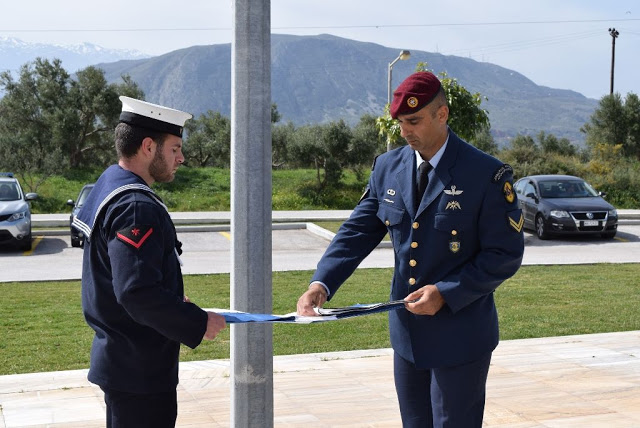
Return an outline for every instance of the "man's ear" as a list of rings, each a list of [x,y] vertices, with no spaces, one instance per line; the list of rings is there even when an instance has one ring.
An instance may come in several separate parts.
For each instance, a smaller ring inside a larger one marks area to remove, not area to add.
[[[142,142],[141,145],[141,151],[144,157],[153,157],[157,146],[156,142],[151,138],[149,137],[145,137]]]
[[[443,123],[447,121],[448,119],[449,114],[449,110],[448,106],[444,105],[443,105],[438,109],[437,114],[437,116],[440,122]]]

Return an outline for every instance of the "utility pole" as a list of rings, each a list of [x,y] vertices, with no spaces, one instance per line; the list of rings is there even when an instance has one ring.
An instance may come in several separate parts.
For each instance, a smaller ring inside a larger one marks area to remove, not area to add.
[[[231,132],[231,309],[252,313],[272,313],[272,166],[271,121],[271,58],[270,37],[271,31],[270,0],[233,0],[233,31],[231,65]],[[230,364],[231,392],[230,426],[234,428],[272,428],[274,424],[273,409],[273,349],[271,324],[231,324]]]
[[[615,41],[618,36],[619,36],[619,32],[614,28],[609,28],[609,34],[611,35],[612,39],[612,52],[611,65],[610,88],[610,94],[613,94],[614,90],[614,75],[615,53]]]

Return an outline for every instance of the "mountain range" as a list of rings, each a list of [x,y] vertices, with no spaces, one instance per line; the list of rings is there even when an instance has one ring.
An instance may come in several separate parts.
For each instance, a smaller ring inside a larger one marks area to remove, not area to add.
[[[387,79],[388,63],[398,56],[400,49],[328,35],[304,36],[273,34],[271,38],[272,102],[276,103],[283,122],[290,121],[297,125],[343,120],[352,125],[364,114],[380,116],[387,101]],[[579,130],[587,122],[598,105],[598,100],[588,98],[574,91],[540,86],[516,71],[495,65],[466,58],[422,51],[412,51],[410,60],[398,61],[393,68],[393,88],[414,71],[418,62],[425,62],[436,74],[445,72],[471,92],[478,92],[486,98],[482,105],[489,113],[493,136],[500,145],[519,134],[534,136],[541,131],[563,137],[579,145],[584,143],[584,135]],[[133,56],[126,59],[112,57],[104,61],[92,61],[88,63],[103,69],[109,82],[118,82],[123,74],[129,74],[145,93],[146,100],[191,112],[196,116],[212,109],[229,117],[231,100],[231,44],[218,44],[185,48],[154,57],[142,58]],[[68,71],[73,68],[63,60],[63,65]],[[95,58],[95,51],[87,59]]]
[[[68,72],[72,73],[93,64],[105,62],[110,62],[127,59],[142,59],[150,56],[134,50],[121,50],[107,49],[91,43],[85,43],[74,45],[58,45],[26,42],[16,38],[0,37],[0,71],[10,71],[16,74],[22,65],[39,57],[51,60],[57,58],[61,60],[63,66]]]

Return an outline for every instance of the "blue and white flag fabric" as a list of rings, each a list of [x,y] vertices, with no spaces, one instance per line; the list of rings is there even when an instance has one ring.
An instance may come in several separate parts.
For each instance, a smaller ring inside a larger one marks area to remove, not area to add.
[[[343,319],[404,308],[406,302],[401,300],[382,303],[366,304],[358,304],[346,307],[336,308],[314,308],[318,316],[302,316],[292,313],[282,315],[251,313],[237,311],[229,309],[206,308],[203,310],[217,313],[224,316],[226,323],[230,324],[239,323],[292,323],[305,324],[338,320]]]

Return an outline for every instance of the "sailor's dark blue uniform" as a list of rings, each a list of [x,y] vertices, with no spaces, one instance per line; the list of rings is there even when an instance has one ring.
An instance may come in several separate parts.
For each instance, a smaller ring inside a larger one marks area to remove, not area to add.
[[[194,349],[201,341],[207,326],[207,313],[195,305],[183,301],[184,294],[175,229],[166,208],[141,178],[114,164],[101,175],[74,224],[87,235],[84,253],[82,281],[82,303],[86,321],[95,331],[91,354],[90,381],[106,389],[141,394],[175,390],[178,380],[178,365],[180,342]]]
[[[396,354],[419,369],[431,369],[460,366],[480,360],[488,368],[488,357],[498,343],[498,320],[493,293],[502,282],[512,276],[520,267],[524,249],[522,227],[522,215],[512,188],[512,172],[510,167],[461,140],[449,129],[449,139],[441,159],[430,175],[430,181],[422,200],[417,207],[414,197],[416,185],[416,154],[408,145],[380,155],[374,164],[367,190],[347,221],[343,224],[320,261],[312,280],[324,283],[330,291],[329,299],[388,232],[395,251],[395,267],[390,294],[392,300],[404,299],[408,294],[428,284],[436,285],[446,303],[435,316],[416,315],[402,309],[389,313],[390,339]],[[459,426],[476,426],[463,421]],[[479,382],[483,394],[485,382]]]

